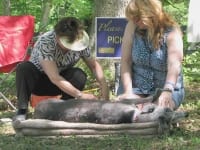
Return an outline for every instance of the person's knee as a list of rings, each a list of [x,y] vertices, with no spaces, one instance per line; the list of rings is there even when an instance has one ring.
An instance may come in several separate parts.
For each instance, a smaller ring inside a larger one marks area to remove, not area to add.
[[[23,62],[17,65],[16,72],[16,76],[25,76],[29,77],[32,76],[36,76],[34,75],[39,73],[39,70],[33,65],[35,64],[31,64],[33,63],[26,61],[28,62]]]
[[[21,62],[23,63],[19,63],[16,68],[16,72],[20,72],[23,71],[23,72],[27,70],[30,70],[32,68],[30,63],[28,62]]]
[[[87,78],[87,75],[86,74],[82,69],[78,68],[70,68],[72,69],[68,69],[62,72],[61,74],[66,80],[71,81],[79,81],[83,82],[84,81],[85,82]]]
[[[76,68],[75,73],[74,71],[74,76],[75,78],[85,82],[87,78],[87,76],[85,72],[81,69],[80,68]]]
[[[81,90],[84,88],[87,78],[87,75],[86,74],[82,69],[78,68],[71,68],[69,69],[68,69],[62,72],[61,75],[68,81],[77,88]]]
[[[81,90],[83,89],[86,83],[87,77],[86,73],[82,70],[80,68],[76,68],[75,73],[74,71],[73,77],[72,84],[76,87]]]
[[[18,64],[16,68],[16,73],[18,74],[19,73],[26,72],[27,69],[29,69],[28,65],[29,66],[27,62],[23,62],[19,64]]]

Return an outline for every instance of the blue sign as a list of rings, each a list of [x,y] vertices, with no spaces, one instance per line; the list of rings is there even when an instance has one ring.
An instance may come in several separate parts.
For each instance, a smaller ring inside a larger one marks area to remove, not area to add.
[[[121,49],[122,39],[127,21],[125,18],[109,18],[97,17],[96,20],[96,57],[99,58],[113,58],[117,59],[121,57]]]

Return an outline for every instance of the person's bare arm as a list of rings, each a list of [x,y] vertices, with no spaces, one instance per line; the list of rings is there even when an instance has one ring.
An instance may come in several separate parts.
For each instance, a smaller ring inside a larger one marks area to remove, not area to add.
[[[170,33],[169,34],[167,39],[168,53],[168,58],[167,60],[168,66],[167,70],[166,83],[164,86],[164,88],[169,88],[173,90],[173,85],[175,85],[177,81],[178,76],[181,71],[181,67],[183,58],[183,46],[182,35],[179,30],[174,30]],[[163,92],[159,98],[158,104],[161,106],[166,107],[173,109],[175,108],[175,104],[172,99],[172,93],[168,92]],[[168,84],[169,83],[171,84]]]
[[[120,100],[136,98],[140,98],[142,97],[141,95],[137,95],[133,93],[132,88],[133,90],[132,79],[133,75],[132,74],[132,61],[133,63],[132,56],[132,48],[134,37],[135,26],[132,21],[129,21],[125,29],[124,36],[123,35],[122,49],[121,66],[121,78],[124,90],[124,93],[123,93],[116,98],[116,100]]]
[[[122,47],[121,65],[121,78],[123,85],[124,89],[124,93],[128,94],[132,94],[132,75],[131,71],[132,59],[131,51],[133,39],[134,25],[132,22],[133,21],[129,21],[126,27],[123,38]]]
[[[178,76],[181,71],[181,67],[183,59],[183,44],[182,35],[179,30],[174,30],[169,34],[167,39],[168,53],[168,58],[167,60],[168,66],[167,70],[168,69],[167,73],[166,82],[171,82],[175,84]]]
[[[86,64],[90,69],[91,71],[95,76],[97,81],[98,81],[100,88],[101,92],[101,96],[100,96],[102,99],[109,100],[109,89],[104,75],[103,70],[101,66],[98,61],[92,58],[86,58],[84,57],[83,59]]]
[[[47,75],[52,83],[59,87],[61,90],[75,98],[77,97],[82,98],[92,99],[96,99],[96,97],[94,95],[90,94],[85,94],[81,92],[81,91],[76,88],[69,82],[59,74],[58,69],[55,63],[55,62],[47,60],[41,60],[41,65],[44,71]]]

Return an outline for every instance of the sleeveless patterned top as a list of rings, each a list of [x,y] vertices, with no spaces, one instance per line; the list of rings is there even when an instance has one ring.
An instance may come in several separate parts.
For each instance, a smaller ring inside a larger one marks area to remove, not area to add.
[[[150,94],[154,93],[156,88],[163,88],[165,83],[167,72],[167,46],[166,42],[167,38],[168,35],[171,30],[166,30],[166,31],[163,38],[160,43],[161,44],[159,49],[154,49],[152,45],[148,40],[146,36],[145,37],[146,32],[144,30],[144,34],[140,34],[138,30],[136,28],[136,31],[134,35],[134,39],[132,49],[132,62],[133,60],[132,69],[133,75],[132,79],[134,88],[139,89],[136,91],[141,91],[137,94]],[[183,79],[182,72],[181,72],[178,77],[175,89],[178,89],[183,87]]]
[[[90,57],[90,52],[89,48],[84,49],[86,50],[78,51],[71,51],[71,50],[66,53],[63,53],[56,40],[56,35],[54,31],[48,31],[39,37],[39,38],[35,44],[31,54],[30,61],[31,62],[41,71],[43,71],[39,61],[41,60],[45,60],[54,61],[56,64],[59,70],[60,71],[61,71],[67,68],[74,66],[78,61],[81,57]]]

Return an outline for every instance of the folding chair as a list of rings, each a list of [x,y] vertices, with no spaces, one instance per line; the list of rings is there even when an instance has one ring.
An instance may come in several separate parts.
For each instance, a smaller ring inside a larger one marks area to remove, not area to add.
[[[2,73],[6,76],[0,79],[0,85],[2,85],[15,70],[16,69],[16,65],[21,62],[28,59],[29,57],[27,54],[28,46],[29,46],[33,36],[34,30],[34,17],[30,15],[26,15],[22,16],[0,16],[0,73]],[[2,91],[2,89],[0,89],[0,98],[3,98],[12,108],[16,110],[16,108],[11,102],[5,95]]]

